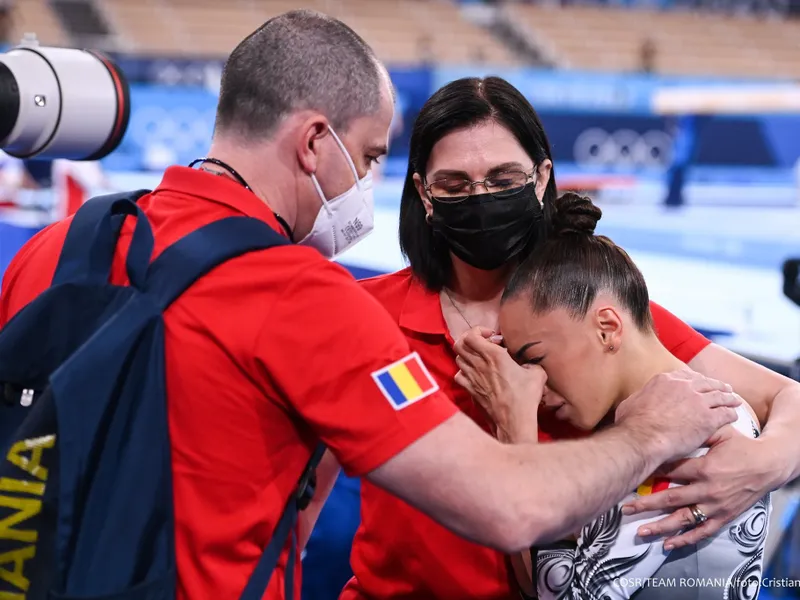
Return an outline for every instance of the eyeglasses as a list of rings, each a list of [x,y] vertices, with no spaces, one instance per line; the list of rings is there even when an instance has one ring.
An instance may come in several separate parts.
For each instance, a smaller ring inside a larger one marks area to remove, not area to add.
[[[483,180],[474,181],[461,177],[447,177],[432,182],[424,188],[430,196],[440,201],[458,202],[464,200],[472,194],[475,187],[481,185],[495,198],[506,198],[514,195],[522,191],[526,184],[534,178],[534,171],[527,173],[520,171],[507,171],[490,176]]]

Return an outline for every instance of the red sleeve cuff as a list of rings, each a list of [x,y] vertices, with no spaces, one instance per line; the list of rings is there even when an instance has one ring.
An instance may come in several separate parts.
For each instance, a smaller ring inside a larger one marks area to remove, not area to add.
[[[347,475],[351,477],[361,477],[379,467],[429,432],[459,412],[455,404],[442,392],[438,392],[422,401],[403,410],[405,418],[378,440],[369,446],[350,456],[337,457]]]
[[[699,334],[688,338],[677,346],[671,349],[671,353],[682,362],[687,363],[693,359],[704,349],[711,344],[710,340]]]

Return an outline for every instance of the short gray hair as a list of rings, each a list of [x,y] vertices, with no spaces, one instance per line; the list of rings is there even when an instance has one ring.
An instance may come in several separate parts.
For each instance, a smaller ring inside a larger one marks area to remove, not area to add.
[[[295,10],[270,19],[245,39],[233,50],[224,67],[214,132],[232,132],[249,139],[262,138],[271,135],[283,118],[294,111],[311,109],[323,113],[336,129],[346,130],[354,118],[375,113],[380,104],[381,67],[369,45],[349,27],[337,19],[309,10]]]

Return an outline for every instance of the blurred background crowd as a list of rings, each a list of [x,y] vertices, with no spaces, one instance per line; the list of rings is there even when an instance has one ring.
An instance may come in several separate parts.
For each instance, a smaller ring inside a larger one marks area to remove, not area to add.
[[[800,0],[543,0],[539,1],[363,0],[0,0],[0,40],[7,48],[34,31],[42,44],[93,47],[114,55],[131,83],[131,125],[119,149],[99,163],[56,161],[19,161],[5,155],[0,162],[0,274],[23,242],[49,222],[71,212],[90,195],[103,190],[155,187],[164,167],[202,157],[210,140],[221,68],[227,54],[248,33],[270,17],[293,8],[312,8],[343,19],[369,42],[388,66],[398,95],[389,157],[381,165],[376,191],[376,232],[340,259],[357,277],[387,272],[404,266],[396,237],[400,191],[407,167],[410,124],[431,93],[448,81],[468,75],[500,75],[520,89],[539,112],[551,142],[561,188],[588,191],[605,210],[599,229],[629,250],[646,277],[653,298],[713,340],[797,379],[800,354],[800,308],[786,296],[796,281],[784,282],[783,262],[800,255]],[[348,545],[358,519],[358,481],[342,479],[307,550],[304,595],[309,599],[334,598],[348,576]],[[768,549],[768,575],[800,579],[800,525],[795,494],[789,488],[776,502],[775,522]],[[800,597],[798,588],[762,589],[762,597]]]

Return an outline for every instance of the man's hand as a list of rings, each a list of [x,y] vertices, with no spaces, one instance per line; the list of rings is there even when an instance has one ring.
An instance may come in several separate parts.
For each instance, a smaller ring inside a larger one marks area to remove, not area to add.
[[[655,376],[645,387],[621,403],[616,412],[616,422],[627,429],[636,440],[664,462],[681,458],[700,447],[720,428],[737,420],[736,408],[741,402],[729,385],[705,377],[688,369]]]
[[[676,482],[689,484],[642,497],[622,508],[625,515],[655,510],[677,510],[668,516],[642,527],[639,531],[640,536],[658,535],[663,536],[674,534],[694,526],[695,520],[688,506],[698,505],[709,518],[706,522],[677,536],[665,540],[665,549],[676,548],[694,544],[714,534],[761,499],[766,490],[775,489],[780,484],[769,480],[770,466],[775,459],[773,450],[757,439],[749,439],[730,426],[722,429],[707,442],[711,447],[706,456],[679,461],[660,470],[660,474]]]
[[[456,361],[460,369],[455,378],[456,382],[465,388],[487,413],[496,425],[499,439],[518,443],[538,441],[538,409],[544,390],[546,375],[541,367],[531,365],[523,367],[514,362],[505,349],[490,340],[494,333],[484,328],[472,328],[455,343]]]

